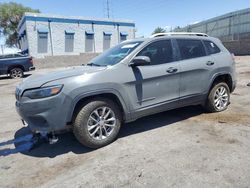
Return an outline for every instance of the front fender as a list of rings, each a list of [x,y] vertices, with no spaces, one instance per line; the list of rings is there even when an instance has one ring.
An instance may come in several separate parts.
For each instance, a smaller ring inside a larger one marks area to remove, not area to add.
[[[120,102],[122,106],[123,112],[124,110],[124,115],[125,121],[131,119],[130,110],[130,109],[129,105],[125,102],[126,100],[122,94],[120,94],[120,92],[115,89],[111,88],[106,88],[102,89],[99,89],[93,90],[86,92],[80,94],[75,97],[72,101],[71,105],[69,109],[70,109],[68,113],[67,118],[68,122],[71,122],[72,120],[73,115],[75,108],[79,101],[87,97],[102,95],[108,94],[112,94],[116,96]]]

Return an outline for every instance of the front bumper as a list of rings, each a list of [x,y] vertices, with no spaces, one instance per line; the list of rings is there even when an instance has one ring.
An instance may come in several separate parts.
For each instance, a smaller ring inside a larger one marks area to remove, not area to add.
[[[28,125],[32,132],[52,132],[67,129],[67,116],[70,105],[70,99],[67,97],[62,93],[58,94],[58,95],[51,97],[40,99],[31,99],[23,97],[20,98],[20,100],[16,101],[16,109],[22,120],[24,120]]]

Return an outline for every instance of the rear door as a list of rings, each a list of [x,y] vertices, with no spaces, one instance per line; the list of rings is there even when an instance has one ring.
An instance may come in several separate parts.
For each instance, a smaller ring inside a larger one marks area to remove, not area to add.
[[[180,59],[180,69],[181,73],[180,78],[180,99],[192,97],[202,96],[206,93],[209,86],[211,75],[216,65],[212,56],[207,55],[204,45],[202,41],[198,39],[176,39],[176,43],[178,47],[179,51]]]

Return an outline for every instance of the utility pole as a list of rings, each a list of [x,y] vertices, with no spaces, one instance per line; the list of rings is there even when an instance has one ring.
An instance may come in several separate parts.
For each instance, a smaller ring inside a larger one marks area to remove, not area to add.
[[[51,51],[51,55],[53,56],[54,55],[53,44],[52,34],[51,25],[51,21],[49,18],[48,22],[49,32],[50,37]]]
[[[5,46],[1,45],[1,50],[3,56],[4,53],[4,47]]]
[[[107,17],[110,18],[110,5],[109,0],[106,0],[107,12]]]
[[[1,48],[1,52],[3,56],[4,53],[4,45],[2,44],[0,44]],[[0,41],[1,43],[1,39],[3,35],[3,32],[0,28]]]

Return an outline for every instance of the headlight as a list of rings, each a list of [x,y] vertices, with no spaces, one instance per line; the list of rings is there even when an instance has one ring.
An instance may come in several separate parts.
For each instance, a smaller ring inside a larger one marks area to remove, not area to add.
[[[53,86],[41,88],[37,89],[27,90],[24,92],[23,97],[27,97],[31,99],[37,99],[44,98],[56,95],[62,90],[63,85],[55,85],[57,86]]]

